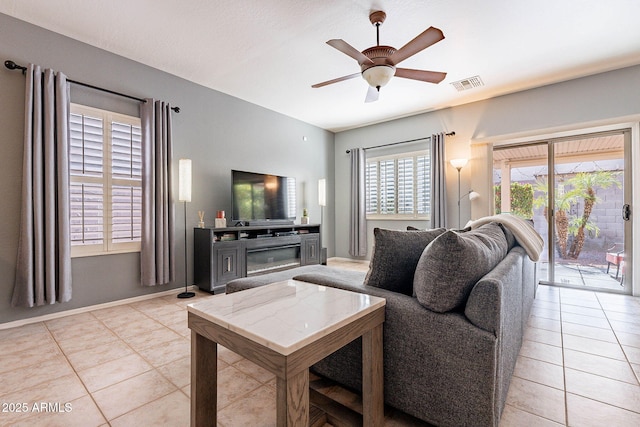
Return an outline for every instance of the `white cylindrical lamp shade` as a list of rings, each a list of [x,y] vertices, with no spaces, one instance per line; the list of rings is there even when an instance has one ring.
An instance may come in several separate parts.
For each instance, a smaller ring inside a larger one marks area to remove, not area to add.
[[[179,159],[179,202],[191,202],[192,182],[192,164],[191,159]]]
[[[326,179],[323,178],[318,181],[318,198],[319,206],[326,206]]]

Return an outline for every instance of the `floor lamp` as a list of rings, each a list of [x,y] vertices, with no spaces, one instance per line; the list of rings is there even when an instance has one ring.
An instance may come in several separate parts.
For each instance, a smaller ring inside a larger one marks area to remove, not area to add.
[[[320,233],[320,239],[322,244],[323,214],[324,208],[326,205],[326,179],[323,178],[318,180],[318,202],[321,209]]]
[[[187,202],[191,201],[192,178],[191,175],[191,159],[179,159],[179,201],[184,203],[184,232],[185,236],[184,243],[185,283],[185,291],[177,295],[178,298],[190,298],[195,296],[195,292],[188,292],[188,269],[187,246]]]
[[[460,174],[461,170],[467,163],[469,159],[463,158],[455,159],[450,160],[450,164],[457,169],[458,175],[458,228],[462,227],[461,226],[461,192],[460,188],[461,183]]]
[[[323,222],[323,210],[326,205],[326,179],[323,178],[318,181],[318,201],[319,205],[321,208],[321,226]]]

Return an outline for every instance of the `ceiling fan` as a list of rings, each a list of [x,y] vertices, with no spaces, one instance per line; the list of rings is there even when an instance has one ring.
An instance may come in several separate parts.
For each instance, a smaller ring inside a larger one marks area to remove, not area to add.
[[[361,68],[361,72],[341,77],[313,85],[312,88],[317,88],[357,77],[361,75],[370,85],[364,102],[372,102],[378,100],[380,88],[388,83],[393,76],[433,83],[439,83],[446,77],[446,73],[431,71],[400,68],[396,68],[397,64],[445,38],[442,31],[434,27],[430,27],[398,50],[390,46],[381,46],[379,42],[379,29],[386,17],[386,13],[382,11],[373,11],[369,17],[370,22],[376,27],[377,39],[377,45],[360,52],[340,38],[327,41],[329,45],[351,57],[357,61]]]

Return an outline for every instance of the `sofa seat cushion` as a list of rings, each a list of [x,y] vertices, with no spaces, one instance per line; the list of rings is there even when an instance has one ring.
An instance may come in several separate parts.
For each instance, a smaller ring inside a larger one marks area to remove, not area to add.
[[[413,277],[416,266],[425,247],[434,239],[446,230],[442,228],[430,230],[418,231],[388,230],[389,229],[374,228],[374,244],[373,253],[368,272],[364,281],[365,285],[381,288],[411,296],[413,292]]]
[[[226,293],[231,293],[286,280],[292,279],[297,275],[312,273],[321,273],[329,271],[340,270],[336,268],[322,265],[308,265],[285,270],[241,278],[232,280],[226,284]]]
[[[443,313],[458,308],[464,304],[475,283],[491,270],[506,256],[508,244],[502,228],[496,223],[490,223],[470,231],[463,232],[447,231],[432,241],[425,249],[421,255],[415,271],[413,284],[417,299],[423,306],[433,311]]]

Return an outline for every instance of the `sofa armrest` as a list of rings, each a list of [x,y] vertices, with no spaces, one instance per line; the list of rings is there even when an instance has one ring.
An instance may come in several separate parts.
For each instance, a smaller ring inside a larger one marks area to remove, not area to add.
[[[515,305],[521,305],[521,291],[523,277],[523,249],[516,247],[510,251],[504,259],[491,271],[476,283],[470,294],[465,307],[465,315],[472,324],[495,335],[499,333],[503,321],[501,317],[505,314],[500,312]]]
[[[499,280],[493,279],[481,279],[473,288],[469,296],[465,309],[465,315],[471,323],[480,328],[495,335],[499,329],[500,325],[500,311],[499,309],[501,297],[501,288],[502,284]]]

